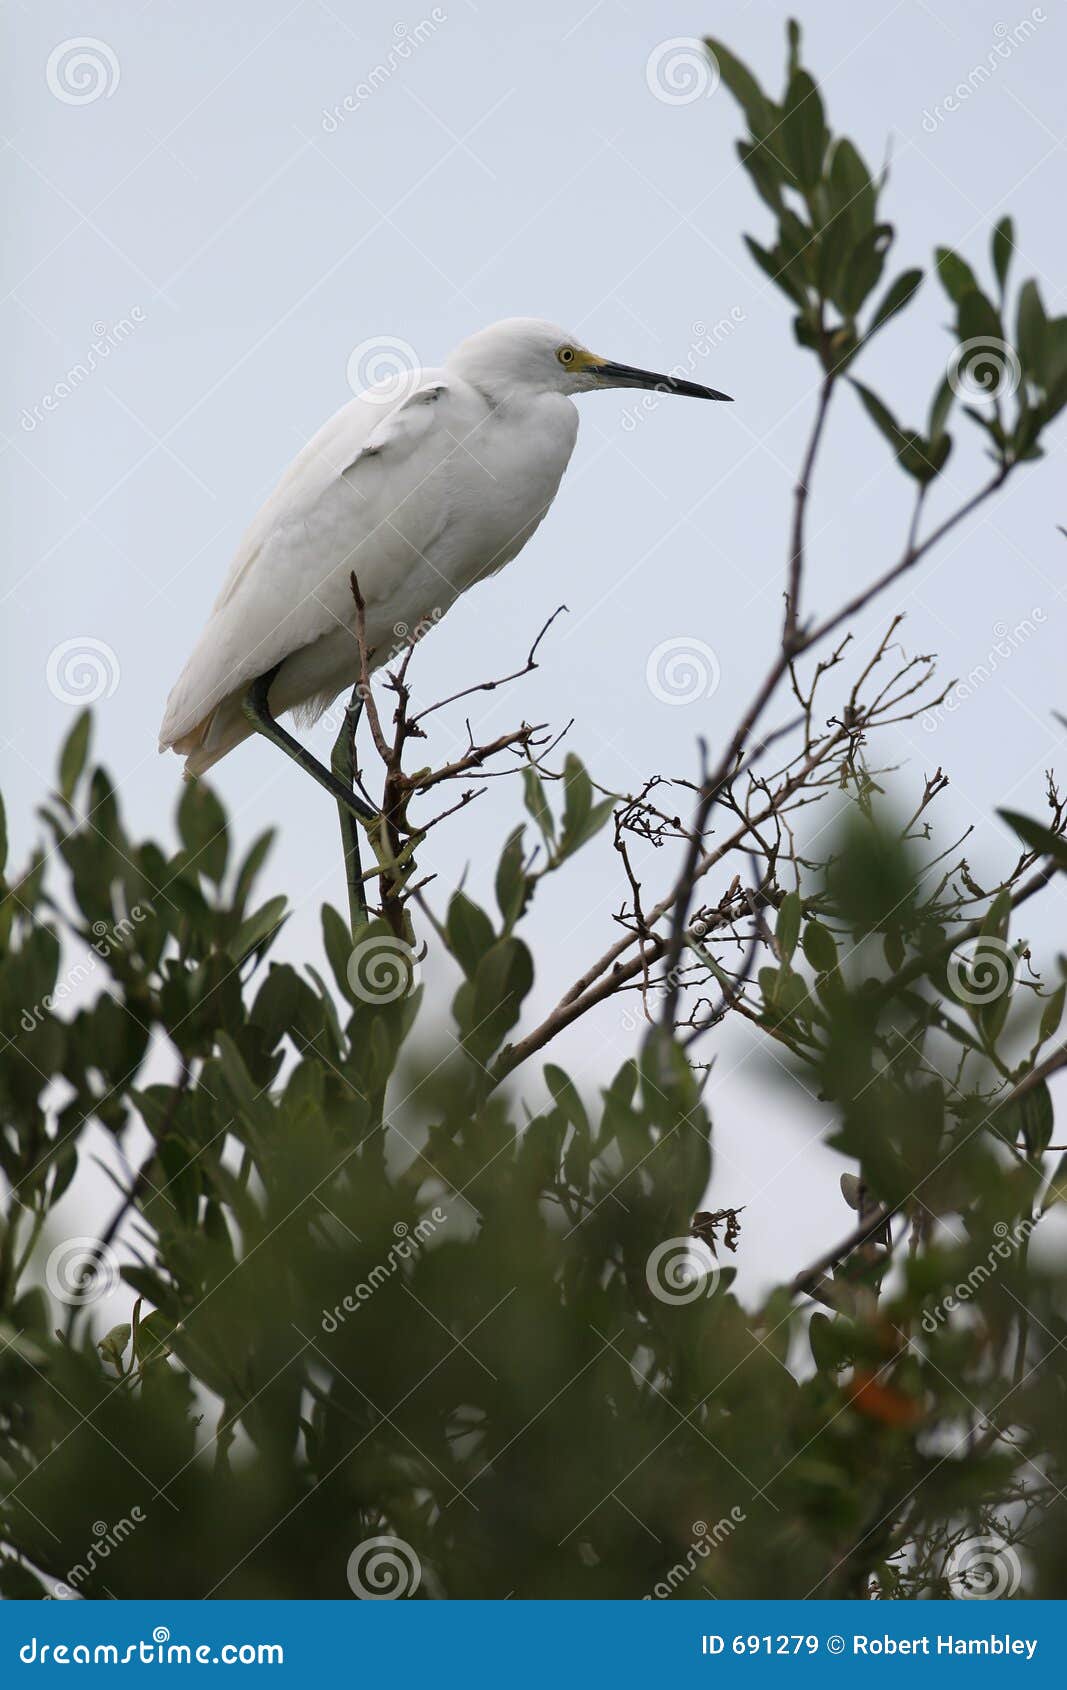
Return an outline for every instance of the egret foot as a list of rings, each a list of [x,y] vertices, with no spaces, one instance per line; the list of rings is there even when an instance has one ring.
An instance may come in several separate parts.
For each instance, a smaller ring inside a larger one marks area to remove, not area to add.
[[[375,827],[381,818],[332,772],[328,769],[278,723],[271,713],[268,704],[269,691],[281,667],[280,663],[254,681],[247,692],[243,705],[244,714],[254,729],[274,744],[323,787],[346,812],[368,828]]]
[[[368,914],[360,851],[360,825],[348,806],[338,801],[338,811],[348,892],[350,925],[354,941],[359,929],[367,924]],[[332,751],[331,770],[334,777],[346,791],[353,791],[355,775],[355,738],[363,705],[362,693],[357,682],[345,710],[339,732]]]

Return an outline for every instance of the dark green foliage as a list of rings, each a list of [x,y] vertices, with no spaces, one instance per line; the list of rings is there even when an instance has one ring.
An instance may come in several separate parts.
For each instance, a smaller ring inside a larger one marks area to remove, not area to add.
[[[349,1555],[374,1536],[397,1536],[420,1563],[422,1596],[858,1595],[873,1574],[890,1594],[935,1593],[953,1524],[1015,1497],[1031,1455],[1058,1463],[1062,1433],[1051,1436],[1059,1374],[1037,1366],[1013,1387],[997,1360],[1022,1299],[1034,1314],[1033,1361],[1060,1328],[1058,1283],[1030,1272],[1018,1251],[975,1291],[966,1323],[921,1319],[988,1254],[990,1240],[1034,1214],[1053,1114],[1044,1086],[997,1110],[938,1070],[934,1047],[946,1033],[994,1059],[1000,1031],[958,1020],[948,999],[860,962],[879,933],[897,933],[902,961],[924,955],[923,979],[937,977],[946,931],[892,835],[856,813],[813,918],[799,893],[782,899],[761,1016],[838,1112],[833,1138],[883,1200],[922,1217],[956,1214],[959,1244],[922,1247],[873,1317],[861,1256],[839,1270],[836,1318],[815,1315],[808,1334],[815,1369],[793,1357],[803,1312],[784,1291],[750,1313],[731,1292],[732,1270],[691,1239],[698,1277],[672,1278],[710,1174],[710,1126],[696,1078],[671,1034],[653,1027],[595,1104],[551,1061],[526,1119],[490,1075],[533,981],[526,943],[458,892],[441,936],[460,969],[452,1053],[411,1040],[418,989],[354,971],[344,923],[327,907],[323,925],[338,992],[270,958],[276,899],[253,910],[255,871],[224,872],[225,819],[213,795],[181,802],[178,852],[127,837],[113,801],[102,832],[89,807],[107,775],[76,770],[67,747],[64,800],[46,812],[75,916],[61,924],[39,859],[6,893],[1,983],[9,1028],[30,999],[41,1009],[0,1058],[4,1171],[24,1207],[9,1206],[2,1262],[5,1348],[0,1360],[6,1595],[42,1594],[41,1575],[93,1596],[345,1597]],[[74,1174],[92,1120],[121,1135],[138,1118],[155,1145],[138,1184],[133,1252],[123,1247],[123,1277],[138,1299],[131,1320],[94,1333],[93,1283],[82,1314],[43,1295],[26,1243]],[[110,934],[76,1010],[44,1004],[73,945],[106,908]],[[971,1414],[995,1415],[1007,1392],[1017,1444],[955,1444]],[[581,834],[590,805],[572,772],[560,824],[540,815],[549,838]],[[145,1068],[151,1035],[173,1047],[174,1081]],[[1056,1036],[1064,988],[1042,1002],[1041,1039]],[[127,1522],[106,1558],[87,1553],[116,1522]],[[1006,936],[1010,905],[990,906],[989,936]],[[1032,1589],[1059,1593],[1049,1558]],[[398,943],[373,926],[361,944]]]
[[[753,75],[717,40],[707,40],[724,82],[743,110],[750,134],[737,145],[741,162],[777,225],[771,247],[745,236],[751,256],[796,308],[793,331],[799,344],[814,351],[830,380],[847,371],[874,335],[913,300],[924,279],[920,268],[902,270],[874,302],[895,238],[895,227],[878,214],[889,171],[874,175],[853,142],[829,129],[817,83],[799,64],[800,31],[790,24],[786,88],[778,103],[763,92]],[[990,250],[999,303],[989,298],[966,259],[945,247],[935,254],[937,275],[953,307],[955,348],[948,359],[948,374],[935,391],[925,430],[901,425],[886,402],[857,380],[853,383],[868,415],[890,445],[902,469],[923,489],[944,469],[953,445],[945,425],[954,396],[989,439],[991,454],[1001,471],[1040,456],[1039,435],[1067,404],[1067,317],[1048,318],[1035,281],[1022,284],[1011,323],[1006,290],[1015,241],[1011,218],[1003,218],[993,230]]]

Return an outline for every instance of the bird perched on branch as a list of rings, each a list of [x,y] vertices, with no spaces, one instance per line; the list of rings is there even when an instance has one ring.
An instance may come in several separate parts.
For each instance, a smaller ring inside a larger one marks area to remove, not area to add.
[[[365,631],[372,669],[396,652],[396,628],[438,619],[460,594],[513,559],[538,527],[553,500],[574,447],[579,419],[569,395],[606,388],[633,387],[718,401],[729,397],[702,385],[604,360],[557,326],[532,318],[498,322],[464,341],[440,368],[410,371],[368,388],[326,423],[292,463],[245,535],[206,626],[168,700],[159,745],[184,755],[187,776],[202,774],[254,731],[265,733],[338,795],[329,772],[276,722],[291,709],[309,724],[361,676],[351,578],[356,577],[365,605]]]

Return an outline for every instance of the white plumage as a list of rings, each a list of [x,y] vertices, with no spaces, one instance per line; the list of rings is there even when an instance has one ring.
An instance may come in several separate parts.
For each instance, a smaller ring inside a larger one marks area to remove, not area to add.
[[[555,325],[520,318],[493,326],[461,344],[441,369],[425,369],[377,385],[343,407],[297,456],[249,528],[198,643],[169,697],[159,743],[186,756],[186,774],[200,775],[253,731],[241,708],[250,684],[280,664],[268,697],[273,717],[295,708],[310,722],[360,675],[350,577],[354,571],[366,605],[366,632],[374,666],[396,650],[396,628],[439,618],[459,594],[512,559],[531,536],[552,502],[576,441],[578,417],[567,394],[604,386],[637,385],[724,399],[712,390],[599,360]]]

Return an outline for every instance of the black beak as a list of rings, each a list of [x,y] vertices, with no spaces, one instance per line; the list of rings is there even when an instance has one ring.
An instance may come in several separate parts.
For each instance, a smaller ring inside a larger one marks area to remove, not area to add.
[[[694,397],[709,400],[732,402],[731,396],[702,385],[667,375],[656,374],[634,367],[612,362],[604,362],[590,366],[590,372],[611,386],[640,388],[674,395]]]

